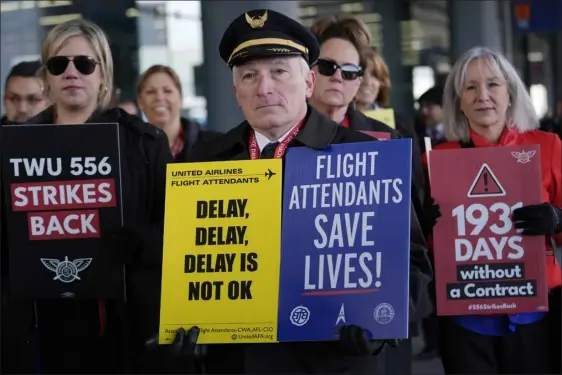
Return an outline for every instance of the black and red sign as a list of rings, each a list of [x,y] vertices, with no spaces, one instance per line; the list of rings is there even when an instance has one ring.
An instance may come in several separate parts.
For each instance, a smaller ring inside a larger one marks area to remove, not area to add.
[[[10,289],[16,295],[26,298],[123,298],[123,268],[104,240],[108,234],[122,226],[120,152],[119,143],[119,129],[117,124],[81,124],[77,125],[27,125],[7,126],[2,128],[2,178],[3,202],[6,218],[9,260]]]

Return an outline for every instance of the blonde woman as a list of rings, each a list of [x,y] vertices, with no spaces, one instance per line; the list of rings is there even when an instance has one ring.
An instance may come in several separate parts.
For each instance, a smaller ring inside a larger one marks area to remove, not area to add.
[[[560,265],[556,264],[551,238],[562,244],[562,160],[561,141],[556,135],[537,130],[539,125],[529,94],[514,68],[504,56],[488,49],[479,47],[468,51],[458,59],[447,79],[444,91],[445,134],[449,142],[438,145],[435,149],[450,149],[538,144],[541,148],[542,194],[544,204],[526,206],[513,211],[511,219],[524,236],[543,236],[547,245],[546,266],[549,294],[549,311],[501,315],[440,317],[440,349],[445,372],[449,374],[560,374],[561,334],[561,290],[562,278]],[[440,216],[439,211],[434,207],[434,217]]]
[[[115,301],[93,300],[37,300],[35,322],[30,321],[30,314],[22,314],[9,324],[15,331],[18,342],[24,343],[19,357],[26,362],[26,352],[36,348],[34,358],[36,368],[43,373],[122,373],[126,371],[159,371],[157,367],[151,367],[149,356],[141,353],[142,343],[157,330],[159,313],[162,233],[164,206],[166,164],[172,160],[165,133],[120,109],[108,109],[113,91],[113,63],[107,37],[96,24],[80,19],[59,24],[48,33],[43,45],[41,55],[42,64],[41,75],[52,105],[27,123],[69,125],[87,123],[119,123],[124,227],[115,229],[112,235],[103,239],[105,249],[112,252],[117,267],[127,266],[127,306]],[[29,328],[38,323],[38,338],[34,339]]]

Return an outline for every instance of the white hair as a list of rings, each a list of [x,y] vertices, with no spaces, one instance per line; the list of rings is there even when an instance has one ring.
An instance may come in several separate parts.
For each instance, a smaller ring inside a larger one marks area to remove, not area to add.
[[[539,128],[539,122],[533,104],[525,86],[512,64],[501,54],[484,47],[474,47],[463,54],[456,62],[447,78],[443,95],[444,127],[446,139],[450,141],[468,141],[470,137],[468,120],[461,110],[460,105],[460,94],[465,84],[467,66],[474,60],[479,59],[484,60],[494,74],[498,77],[503,77],[507,84],[510,101],[510,105],[507,110],[506,117],[508,123],[513,122],[518,132],[525,132]]]
[[[304,57],[300,56],[299,61],[300,66],[303,77],[307,77],[305,76],[310,72],[310,68],[308,63]],[[234,86],[236,83],[236,78],[237,76],[236,71],[238,67],[233,65],[232,70],[233,82]]]

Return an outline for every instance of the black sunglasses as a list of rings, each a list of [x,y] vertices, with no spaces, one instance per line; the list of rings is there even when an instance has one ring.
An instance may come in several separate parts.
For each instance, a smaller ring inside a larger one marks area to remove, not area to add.
[[[79,55],[71,58],[66,56],[55,56],[49,59],[46,63],[47,69],[51,75],[57,76],[63,74],[69,65],[70,61],[72,61],[77,71],[84,75],[88,75],[92,74],[95,70],[96,66],[99,63],[92,58],[88,56],[83,55]]]
[[[321,75],[330,77],[334,75],[337,70],[340,69],[342,77],[345,80],[352,81],[363,75],[363,71],[361,67],[351,64],[344,64],[340,65],[335,62],[336,61],[324,59],[318,59],[314,65],[318,66],[318,71]]]

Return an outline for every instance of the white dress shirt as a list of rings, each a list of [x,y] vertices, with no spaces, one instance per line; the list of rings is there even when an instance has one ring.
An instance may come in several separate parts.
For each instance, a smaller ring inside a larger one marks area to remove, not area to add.
[[[254,130],[255,136],[256,141],[259,148],[260,152],[269,144],[275,142],[282,142],[290,133],[296,126],[298,123],[292,127],[283,135],[276,141],[272,141],[267,138],[267,137],[260,133],[256,130]]]

